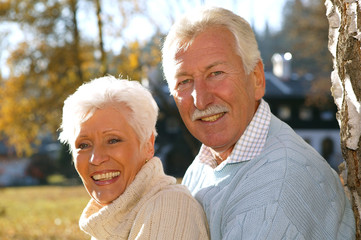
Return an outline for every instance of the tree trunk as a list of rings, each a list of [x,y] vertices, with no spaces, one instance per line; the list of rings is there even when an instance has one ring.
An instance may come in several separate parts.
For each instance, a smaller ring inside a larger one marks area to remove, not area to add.
[[[343,178],[345,185],[345,190],[352,203],[356,221],[356,239],[361,239],[361,223],[360,219],[361,207],[361,167],[360,163],[361,157],[361,143],[360,139],[361,131],[361,0],[326,0],[325,3],[327,10],[326,14],[329,21],[329,49],[332,55],[334,68],[331,74],[332,87],[331,91],[338,109],[337,117],[340,127],[340,132],[342,153],[346,163],[346,169],[347,175],[343,174]]]
[[[80,82],[82,83],[84,80],[84,75],[82,69],[82,63],[80,55],[80,37],[78,25],[77,16],[77,0],[70,0],[70,4],[72,13],[73,29],[74,43],[74,56],[77,70],[77,74]]]
[[[103,32],[103,31],[102,10],[100,2],[100,0],[96,0],[96,11],[97,17],[98,31],[99,43],[99,47],[101,55],[101,66],[100,73],[101,75],[105,75],[108,71],[107,63],[107,59],[106,54],[104,49]]]

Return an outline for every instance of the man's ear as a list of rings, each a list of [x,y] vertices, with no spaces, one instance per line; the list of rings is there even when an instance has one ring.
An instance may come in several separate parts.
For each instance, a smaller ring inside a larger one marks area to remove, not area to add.
[[[264,96],[265,92],[265,84],[266,86],[265,79],[264,70],[262,61],[260,60],[255,67],[252,74],[254,84],[255,96],[255,100],[259,100]]]

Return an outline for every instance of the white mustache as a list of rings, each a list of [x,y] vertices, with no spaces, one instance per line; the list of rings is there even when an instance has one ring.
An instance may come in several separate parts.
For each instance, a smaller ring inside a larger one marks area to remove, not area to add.
[[[229,110],[227,107],[219,105],[213,105],[203,110],[195,109],[195,110],[192,115],[191,118],[192,121],[196,121],[198,119],[208,116],[214,115],[225,112],[229,112]]]

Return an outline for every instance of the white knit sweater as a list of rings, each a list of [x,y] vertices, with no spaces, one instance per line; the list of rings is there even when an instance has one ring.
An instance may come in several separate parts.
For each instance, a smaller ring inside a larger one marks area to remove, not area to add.
[[[199,203],[195,200],[184,186],[177,185],[175,178],[165,175],[163,171],[162,163],[158,158],[154,157],[144,165],[134,180],[128,187],[125,192],[110,204],[104,207],[100,206],[92,198],[82,213],[79,223],[81,229],[85,232],[92,236],[92,239],[149,239],[153,240],[170,239],[209,239],[208,234],[208,228],[205,215]]]

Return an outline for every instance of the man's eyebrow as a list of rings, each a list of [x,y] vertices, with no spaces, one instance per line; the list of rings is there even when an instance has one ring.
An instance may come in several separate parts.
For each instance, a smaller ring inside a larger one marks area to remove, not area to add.
[[[225,64],[227,62],[223,61],[217,61],[209,65],[204,69],[207,70],[208,70],[216,66]]]
[[[226,64],[226,62],[224,61],[217,61],[215,62],[214,62],[205,67],[205,71],[206,71],[216,66]],[[189,76],[190,74],[184,71],[176,73],[175,77]]]
[[[176,77],[188,76],[191,74],[187,74],[189,73],[183,71],[183,72],[176,73],[175,77],[178,78]]]

